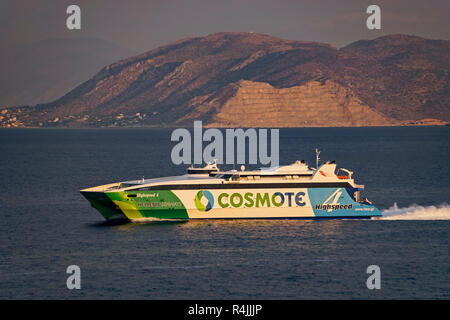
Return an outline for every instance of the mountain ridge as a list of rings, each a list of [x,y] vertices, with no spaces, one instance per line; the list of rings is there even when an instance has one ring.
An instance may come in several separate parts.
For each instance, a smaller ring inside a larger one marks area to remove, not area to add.
[[[66,127],[117,126],[186,126],[194,119],[202,119],[206,125],[225,126],[268,126],[350,126],[419,124],[424,119],[436,119],[435,124],[443,124],[450,120],[449,102],[450,41],[431,40],[409,35],[390,35],[370,40],[359,40],[339,49],[327,44],[305,41],[285,40],[261,34],[238,32],[233,33],[221,32],[202,37],[186,38],[132,57],[120,60],[103,68],[94,76],[53,102],[14,112],[10,110],[0,123],[5,127],[5,121],[16,116],[16,126],[59,126]],[[270,112],[277,115],[278,122],[267,116]],[[253,112],[244,114],[242,105]],[[235,104],[240,100],[241,106]]]

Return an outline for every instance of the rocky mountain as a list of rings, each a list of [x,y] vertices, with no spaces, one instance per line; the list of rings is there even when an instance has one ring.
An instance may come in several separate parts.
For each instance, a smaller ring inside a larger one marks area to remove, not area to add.
[[[449,73],[450,69],[450,42],[403,35],[384,36],[373,40],[360,40],[340,49],[321,43],[285,40],[254,33],[217,33],[204,37],[188,38],[109,65],[94,76],[54,102],[33,107],[3,110],[3,126],[63,126],[74,127],[97,126],[191,126],[194,119],[202,119],[206,125],[221,127],[237,127],[358,126],[420,124],[440,124],[450,121]]]

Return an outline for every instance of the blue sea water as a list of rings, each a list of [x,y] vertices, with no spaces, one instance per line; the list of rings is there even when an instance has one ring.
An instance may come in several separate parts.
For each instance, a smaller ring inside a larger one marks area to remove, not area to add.
[[[285,164],[304,159],[314,164],[314,148],[320,148],[322,160],[335,160],[338,165],[354,171],[356,182],[366,185],[365,195],[383,212],[384,218],[371,220],[215,220],[139,224],[105,225],[102,218],[79,193],[79,189],[117,181],[180,174],[185,172],[186,166],[174,166],[169,159],[174,143],[170,141],[171,129],[29,129],[0,130],[0,189],[2,197],[0,208],[0,299],[450,299],[450,192],[450,127],[394,127],[390,128],[309,128],[280,130],[280,163]],[[77,264],[81,269],[81,290],[68,290],[66,286],[66,267]],[[369,290],[366,285],[368,265],[379,265],[381,272],[381,290]]]

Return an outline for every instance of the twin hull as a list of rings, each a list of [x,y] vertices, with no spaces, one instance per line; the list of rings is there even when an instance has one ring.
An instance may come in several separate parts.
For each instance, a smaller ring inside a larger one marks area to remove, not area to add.
[[[167,190],[92,192],[81,192],[106,219],[126,218],[132,221],[141,221],[159,219],[208,219],[225,218],[229,219],[242,218],[274,219],[279,218],[368,218],[374,216],[381,216],[381,212],[371,204],[356,202],[352,195],[358,189],[348,188],[291,188],[287,189],[252,189],[238,190],[234,189],[190,190]]]

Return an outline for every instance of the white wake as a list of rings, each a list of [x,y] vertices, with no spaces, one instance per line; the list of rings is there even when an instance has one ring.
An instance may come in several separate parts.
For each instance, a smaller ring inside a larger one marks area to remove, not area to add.
[[[436,206],[422,206],[415,204],[408,207],[399,208],[396,203],[391,207],[382,211],[383,216],[377,219],[388,220],[450,220],[450,206],[446,203],[441,204]]]

